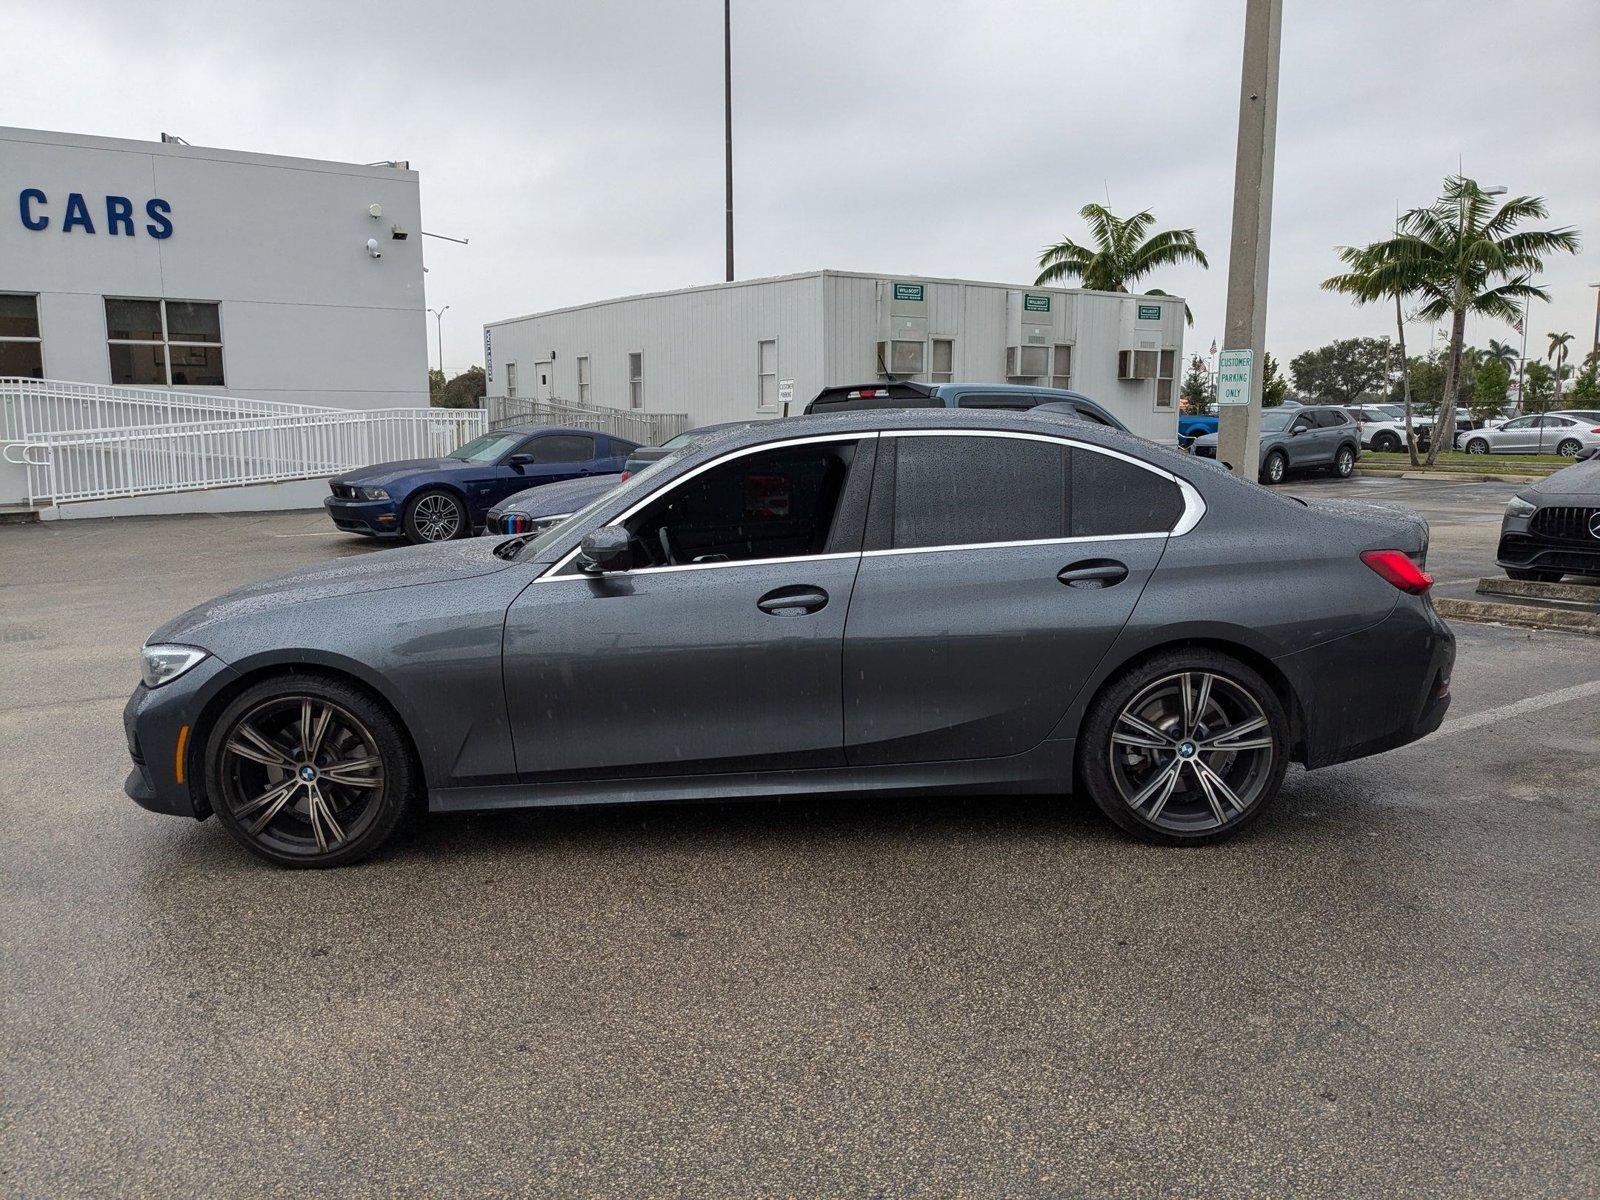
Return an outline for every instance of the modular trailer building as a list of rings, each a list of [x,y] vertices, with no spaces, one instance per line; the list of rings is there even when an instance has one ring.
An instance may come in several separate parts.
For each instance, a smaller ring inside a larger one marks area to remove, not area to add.
[[[826,270],[620,298],[490,323],[484,332],[489,395],[688,414],[690,425],[778,416],[800,412],[821,388],[897,377],[929,382],[1007,382],[1071,388],[1098,400],[1140,436],[1175,441],[1184,316],[1182,298],[1002,284],[953,279]]]

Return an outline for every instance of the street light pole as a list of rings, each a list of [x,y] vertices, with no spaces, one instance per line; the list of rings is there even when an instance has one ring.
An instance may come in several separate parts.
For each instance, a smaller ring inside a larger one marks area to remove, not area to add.
[[[724,0],[725,101],[725,279],[731,282],[734,278],[733,148],[731,125],[732,118],[731,63],[731,0]]]
[[[1587,286],[1597,289],[1595,325],[1591,352],[1596,358],[1600,358],[1600,281]]]
[[[439,363],[438,368],[442,376],[444,370],[442,352],[442,318],[444,314],[452,306],[447,305],[437,310],[429,308],[428,312],[436,317],[436,324],[438,336],[438,357]]]
[[[1264,366],[1264,351],[1281,32],[1282,0],[1246,0],[1246,9],[1224,343],[1224,349],[1248,349],[1253,352],[1249,403],[1219,407],[1219,458],[1240,474],[1253,479],[1258,471]]]

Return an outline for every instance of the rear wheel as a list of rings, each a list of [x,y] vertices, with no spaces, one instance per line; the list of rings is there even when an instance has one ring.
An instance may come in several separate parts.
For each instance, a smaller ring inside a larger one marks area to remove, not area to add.
[[[1558,455],[1575,459],[1582,449],[1582,443],[1576,439],[1566,439],[1559,443],[1556,451]]]
[[[414,544],[439,542],[465,536],[468,530],[467,511],[459,497],[444,489],[431,489],[420,493],[407,504],[403,525],[406,538]]]
[[[408,742],[395,719],[365,691],[343,681],[312,675],[286,675],[255,685],[236,698],[220,715],[207,742],[206,776],[211,806],[231,835],[253,853],[272,862],[293,867],[330,867],[351,864],[373,853],[389,839],[405,814],[416,777]]]
[[[1333,466],[1334,473],[1341,478],[1349,478],[1353,472],[1355,460],[1355,451],[1347,445],[1340,448],[1336,456]]]
[[[1170,844],[1204,844],[1231,836],[1257,817],[1277,794],[1287,766],[1290,741],[1288,721],[1276,693],[1256,671],[1223,654],[1205,651],[1181,651],[1157,656],[1116,680],[1092,703],[1079,740],[1079,780],[1103,813],[1121,828],[1148,841]]]
[[[1490,447],[1487,441],[1481,438],[1473,438],[1468,440],[1463,450],[1468,454],[1476,454],[1481,455],[1490,453]]]
[[[1514,581],[1537,582],[1558,582],[1562,576],[1562,572],[1547,570],[1506,568],[1506,575]]]
[[[1286,457],[1279,451],[1272,451],[1267,457],[1263,464],[1261,472],[1261,482],[1269,484],[1280,484],[1285,477],[1287,469]]]

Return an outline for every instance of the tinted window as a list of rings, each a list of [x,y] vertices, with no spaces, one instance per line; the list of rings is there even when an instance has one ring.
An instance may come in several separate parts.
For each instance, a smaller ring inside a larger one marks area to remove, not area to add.
[[[1081,406],[1074,406],[1074,410],[1079,417],[1088,422],[1108,427],[1116,427],[1101,414],[1090,408]]]
[[[517,432],[485,434],[466,443],[451,453],[448,457],[471,462],[493,462],[512,449],[521,439],[522,435]]]
[[[1531,428],[1536,426],[1537,418],[1532,416],[1526,416],[1507,422],[1502,428],[1511,430]]]
[[[1320,427],[1327,428],[1343,426],[1349,422],[1345,413],[1336,409],[1320,409],[1313,414],[1316,424]]]
[[[779,558],[824,553],[855,446],[847,442],[789,447],[742,456],[712,468],[674,488],[628,523],[641,565],[660,566],[705,562]]]
[[[535,463],[559,463],[587,461],[594,457],[594,440],[592,436],[571,434],[554,434],[536,438],[522,448],[524,452],[531,454]]]
[[[1175,525],[1184,508],[1178,485],[1135,464],[1094,451],[1076,448],[1071,451],[1071,528],[1073,536],[1113,536],[1137,533],[1167,532]]]
[[[809,414],[816,414],[843,411],[890,409],[925,409],[946,407],[941,399],[921,396],[907,396],[864,399],[829,398],[816,400],[805,410]]]
[[[896,437],[895,497],[892,547],[905,548],[1059,538],[1065,536],[1068,524],[1067,452],[1059,443],[1013,438],[958,436]]]
[[[1039,397],[1029,393],[1001,393],[999,394],[970,394],[959,396],[958,407],[969,408],[1012,410],[1028,410],[1040,403]]]
[[[1293,428],[1297,427],[1302,428],[1312,428],[1314,423],[1311,414],[1299,414],[1294,419],[1290,427]]]

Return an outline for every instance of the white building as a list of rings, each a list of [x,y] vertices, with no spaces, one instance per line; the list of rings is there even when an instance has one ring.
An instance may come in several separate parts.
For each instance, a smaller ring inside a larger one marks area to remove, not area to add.
[[[929,382],[1008,382],[1073,388],[1104,404],[1138,434],[1168,441],[1176,438],[1177,384],[1184,327],[1183,299],[912,276],[821,271],[615,299],[496,322],[484,327],[488,394],[690,414],[690,425],[782,415],[780,396],[792,393],[791,412],[798,412],[825,386],[869,382],[893,376]]]
[[[0,375],[183,389],[199,394],[363,409],[427,405],[427,351],[418,176],[404,164],[368,166],[148,142],[0,127]],[[21,469],[0,463],[0,502],[14,499],[22,488]]]

